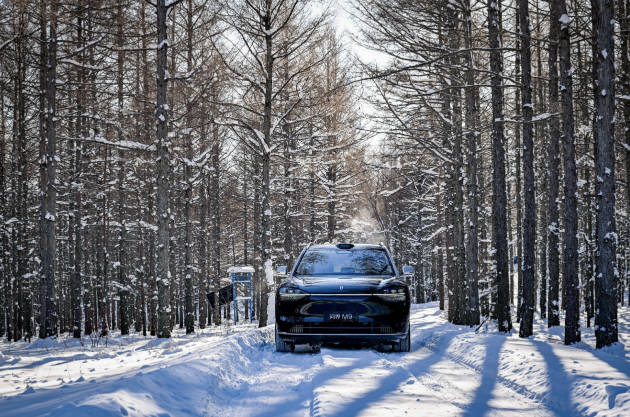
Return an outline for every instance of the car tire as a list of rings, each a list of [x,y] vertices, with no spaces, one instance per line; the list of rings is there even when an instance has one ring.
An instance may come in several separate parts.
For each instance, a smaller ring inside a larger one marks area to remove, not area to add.
[[[392,351],[395,352],[410,352],[410,344],[411,340],[410,331],[410,327],[408,327],[407,335],[401,339],[400,340],[400,341],[395,344],[394,345]]]
[[[277,326],[275,326],[275,338],[276,352],[292,352],[294,348],[290,344],[283,341],[279,336]]]

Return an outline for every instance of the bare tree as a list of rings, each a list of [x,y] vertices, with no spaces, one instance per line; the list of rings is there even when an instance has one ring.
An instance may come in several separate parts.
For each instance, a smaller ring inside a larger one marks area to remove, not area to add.
[[[560,25],[559,49],[560,59],[560,86],[562,102],[562,128],[564,179],[564,272],[563,276],[566,290],[565,344],[570,344],[580,341],[579,318],[579,310],[580,302],[579,295],[577,221],[577,173],[575,155],[572,73],[570,57],[570,40],[569,27],[570,19],[567,13],[566,0],[557,0]]]
[[[596,193],[598,200],[596,231],[598,253],[596,263],[596,299],[595,329],[597,349],[618,342],[616,278],[616,254],[617,240],[615,210],[615,151],[614,136],[615,100],[614,29],[614,0],[591,0],[595,51],[597,88],[595,96],[595,115],[597,135],[596,170]]]
[[[42,190],[46,197],[44,223],[44,238],[43,251],[41,255],[42,264],[41,271],[40,304],[40,326],[39,337],[44,338],[57,334],[57,318],[54,293],[55,287],[56,233],[56,213],[57,183],[56,172],[57,159],[56,150],[57,146],[56,127],[56,104],[57,24],[57,16],[58,4],[56,0],[51,0],[49,10],[49,29],[47,51],[47,59],[46,126],[47,139],[46,146],[46,188]]]
[[[170,173],[167,102],[167,82],[166,75],[168,42],[167,35],[167,16],[170,8],[175,7],[171,1],[167,6],[166,0],[157,0],[156,10],[157,16],[157,99],[156,107],[157,127],[157,215],[158,231],[157,262],[156,278],[158,289],[158,314],[157,336],[161,338],[170,338],[170,330],[169,317],[171,310],[168,298],[169,285],[171,284],[171,276],[169,264],[170,257],[169,252],[169,179]]]
[[[495,249],[494,256],[496,272],[494,283],[497,287],[497,297],[494,313],[498,321],[499,331],[506,332],[511,330],[512,326],[510,310],[509,292],[507,232],[506,227],[506,216],[507,212],[505,163],[504,154],[505,145],[504,130],[504,99],[502,85],[503,60],[500,48],[502,44],[501,33],[501,24],[502,16],[501,3],[493,0],[488,0],[488,27],[489,45],[491,49],[490,56],[490,68],[492,75],[491,81],[492,87],[492,118],[493,122],[492,141],[493,190],[492,211],[494,223],[493,228],[493,238]]]
[[[536,211],[534,169],[533,136],[532,118],[533,114],[531,77],[531,39],[528,0],[519,0],[519,9],[521,48],[522,92],[521,104],[523,115],[522,129],[523,135],[523,160],[525,213],[523,223],[523,293],[522,298],[519,302],[521,306],[521,318],[519,330],[519,337],[527,337],[533,334],[533,329],[535,265],[535,251]]]

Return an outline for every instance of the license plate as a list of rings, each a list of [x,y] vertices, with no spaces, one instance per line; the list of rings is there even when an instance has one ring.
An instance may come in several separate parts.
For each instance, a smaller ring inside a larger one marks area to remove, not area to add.
[[[326,317],[327,321],[354,321],[355,317],[353,313],[328,313]]]

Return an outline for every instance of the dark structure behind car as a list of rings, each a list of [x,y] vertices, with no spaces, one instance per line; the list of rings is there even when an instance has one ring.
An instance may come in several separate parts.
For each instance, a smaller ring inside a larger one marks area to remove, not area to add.
[[[381,245],[356,245],[346,243],[335,245],[319,245],[307,246],[298,258],[292,271],[277,289],[275,309],[276,321],[276,351],[293,351],[297,344],[310,344],[316,351],[322,343],[348,342],[375,345],[391,345],[393,351],[405,352],[410,350],[410,335],[409,322],[410,300],[409,288],[402,280],[387,249]],[[404,267],[405,272],[412,273],[411,267]],[[280,272],[286,273],[286,269],[278,268]]]

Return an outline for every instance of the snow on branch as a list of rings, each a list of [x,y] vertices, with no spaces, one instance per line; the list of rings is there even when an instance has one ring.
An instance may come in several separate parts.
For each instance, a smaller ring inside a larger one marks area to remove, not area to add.
[[[66,59],[62,59],[58,61],[60,62],[70,64],[79,67],[95,71],[103,69],[103,68],[98,67],[87,64],[81,63],[72,59],[64,58]]]
[[[139,142],[124,140],[113,142],[106,139],[101,136],[95,136],[93,137],[80,139],[81,141],[97,143],[118,148],[134,150],[149,151],[154,152],[156,149],[155,145],[146,145]]]

